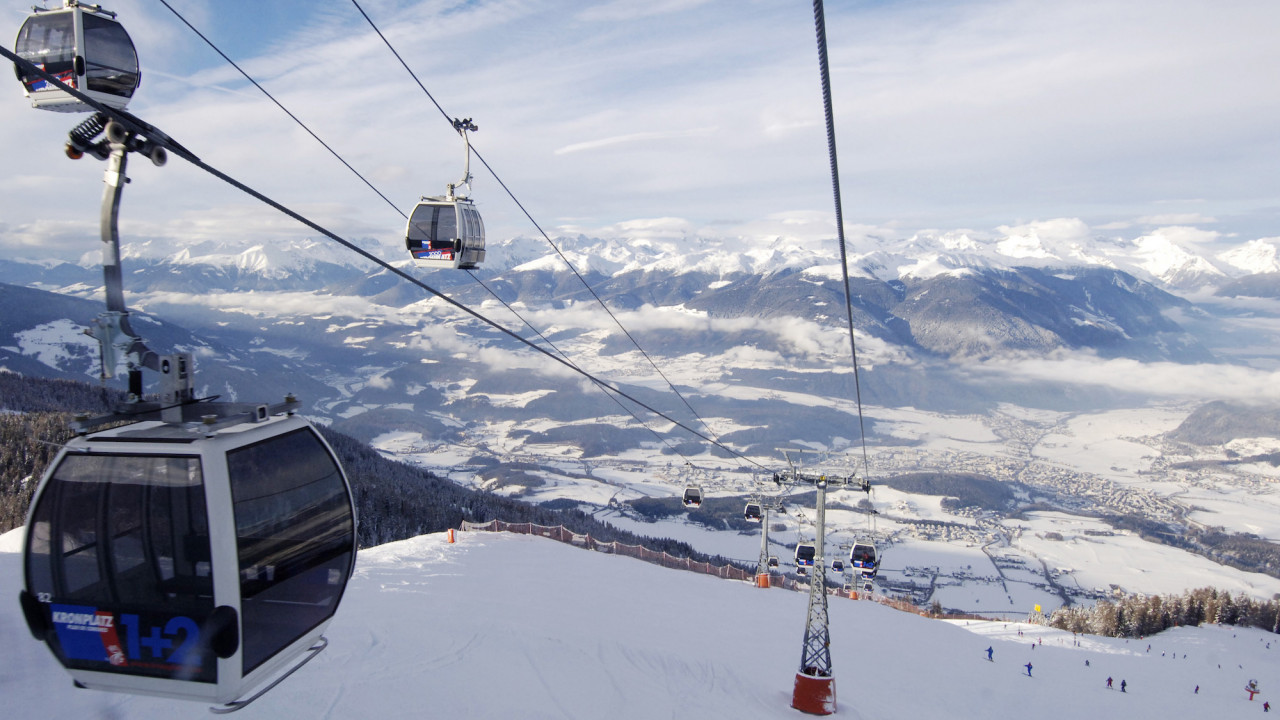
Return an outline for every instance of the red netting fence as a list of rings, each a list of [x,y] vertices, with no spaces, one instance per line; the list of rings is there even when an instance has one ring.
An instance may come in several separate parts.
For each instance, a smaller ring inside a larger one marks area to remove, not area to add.
[[[502,532],[540,536],[595,551],[631,557],[672,569],[677,569],[711,575],[726,579],[757,583],[756,574],[752,571],[728,564],[719,565],[673,556],[665,552],[652,550],[640,545],[598,541],[587,534],[577,534],[563,526],[543,526],[530,523],[507,523],[497,519],[484,523],[474,523],[464,520],[459,530]],[[799,582],[793,577],[770,573],[769,587],[777,587],[800,592],[809,592],[809,584]],[[928,614],[910,601],[876,595],[871,598],[876,601],[902,611],[923,614]],[[852,599],[860,598],[858,591],[848,591],[830,587],[827,594]]]
[[[473,523],[464,521],[460,529],[464,531],[494,531],[541,536],[594,551],[632,557],[668,568],[686,570],[733,580],[754,581],[754,573],[729,564],[719,565],[673,556],[665,552],[651,550],[640,545],[631,545],[618,542],[605,542],[597,540],[588,534],[578,534],[562,526],[543,526],[530,523],[508,523],[498,520],[493,520],[486,523]]]

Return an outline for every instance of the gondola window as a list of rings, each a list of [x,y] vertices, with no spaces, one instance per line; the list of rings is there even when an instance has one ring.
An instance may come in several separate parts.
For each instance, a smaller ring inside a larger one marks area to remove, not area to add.
[[[227,453],[228,470],[234,505],[241,589],[243,668],[245,675],[334,614],[351,565],[354,529],[349,501],[339,467],[312,431],[303,429]]]

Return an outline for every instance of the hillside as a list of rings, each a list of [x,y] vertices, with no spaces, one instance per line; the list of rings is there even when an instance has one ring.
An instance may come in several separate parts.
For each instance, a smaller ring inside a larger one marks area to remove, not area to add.
[[[1170,439],[1202,446],[1224,445],[1234,440],[1261,437],[1280,437],[1280,410],[1273,407],[1256,407],[1219,401],[1205,404],[1194,412],[1177,428],[1169,434]]]
[[[463,532],[457,545],[447,545],[441,535],[424,536],[363,551],[329,636],[330,648],[238,718],[457,718],[760,718],[805,717],[788,708],[804,624],[806,595],[671,570],[623,557],[594,553],[536,537]],[[1247,717],[1262,712],[1261,702],[1276,696],[1280,646],[1273,634],[1245,628],[1181,628],[1137,641],[1081,636],[1015,623],[931,620],[864,601],[832,599],[829,612],[839,717],[887,720],[1020,718],[1072,719]],[[14,602],[0,604],[0,634],[9,650],[0,677],[13,716],[74,720],[90,717],[167,718],[206,716],[201,704],[76,690],[45,648],[29,638]],[[7,588],[16,586],[20,556],[0,551],[0,577]],[[1256,677],[1264,693],[1250,705],[1242,687]]]
[[[613,527],[573,507],[557,509],[532,505],[519,500],[459,486],[429,471],[386,458],[357,439],[321,426],[320,430],[337,455],[351,483],[358,516],[358,545],[367,547],[458,526],[464,520],[483,522],[494,518],[551,525],[563,524],[580,533],[589,533],[605,541],[617,540],[703,561],[713,559],[682,542],[639,535]],[[39,479],[56,454],[59,443],[70,437],[71,407],[98,413],[107,411],[108,392],[83,383],[22,377],[9,373],[0,373],[0,533],[22,525]]]

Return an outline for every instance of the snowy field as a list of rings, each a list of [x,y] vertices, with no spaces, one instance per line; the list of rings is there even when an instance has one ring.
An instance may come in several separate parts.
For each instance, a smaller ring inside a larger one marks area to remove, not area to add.
[[[1097,520],[1060,513],[1028,513],[1028,520],[1018,521],[1025,529],[1014,541],[1013,546],[1042,561],[1050,568],[1063,571],[1060,584],[1085,588],[1106,587],[1114,583],[1130,593],[1164,594],[1177,593],[1189,588],[1208,586],[1265,599],[1280,591],[1280,579],[1259,573],[1248,573],[1217,564],[1206,558],[1171,547],[1148,542],[1131,533],[1102,536],[1085,535],[1085,530],[1108,531],[1108,526]],[[1045,534],[1053,532],[1060,534],[1063,540],[1048,539]]]
[[[788,707],[804,628],[806,595],[657,567],[629,558],[594,553],[540,538],[486,533],[462,533],[454,546],[435,534],[365,550],[328,636],[332,644],[314,662],[237,716],[241,718],[636,718],[762,718],[805,717]],[[832,598],[829,611],[839,718],[890,720],[1016,718],[1252,718],[1267,699],[1280,699],[1280,637],[1259,630],[1213,627],[1176,629],[1141,641],[1085,637],[1018,623],[931,620],[868,602]],[[48,719],[209,717],[202,704],[75,689],[45,647],[30,638],[15,601],[0,604],[0,639],[8,650],[0,675],[7,717]],[[21,583],[16,533],[0,540],[0,574],[12,597]],[[1256,678],[1264,693],[1250,704],[1243,686]]]
[[[1040,438],[1032,452],[1035,457],[1101,476],[1119,482],[1150,482],[1150,477],[1140,477],[1137,473],[1150,470],[1153,462],[1160,457],[1160,452],[1152,447],[1151,439],[1175,429],[1188,415],[1185,409],[1163,408],[1147,408],[1078,415],[1070,417]]]
[[[1069,498],[1082,491],[1102,504],[1093,510],[1113,514],[1134,513],[1172,518],[1180,513],[1193,522],[1280,541],[1280,470],[1265,464],[1216,465],[1200,470],[1196,462],[1225,459],[1224,449],[1175,445],[1163,438],[1194,410],[1194,403],[1088,413],[1053,412],[1006,405],[987,416],[950,416],[907,408],[868,408],[878,434],[899,438],[912,444],[870,448],[877,542],[891,542],[883,577],[933,588],[931,598],[954,610],[1026,613],[1037,603],[1050,610],[1063,602],[1053,582],[1085,603],[1097,592],[1174,593],[1208,585],[1267,599],[1280,589],[1280,580],[1211,563],[1200,556],[1111,529],[1093,519],[1062,513],[1036,513],[1028,519],[1003,518],[993,513],[954,513],[942,507],[942,497],[900,492],[876,481],[879,477],[915,471],[971,472],[1001,480],[1016,480]],[[572,446],[537,446],[538,453],[510,443],[509,428],[492,428],[475,449],[431,444],[412,433],[389,433],[373,443],[389,456],[436,470],[464,486],[487,488],[533,502],[573,500],[598,508],[598,517],[640,534],[684,540],[705,553],[754,562],[760,552],[758,535],[711,531],[677,516],[654,524],[624,517],[604,506],[639,498],[679,496],[690,476],[658,448],[634,448],[623,456],[585,458]],[[503,448],[507,459],[528,462],[542,485],[498,487],[459,466],[482,446]],[[769,496],[777,490],[766,478],[732,470],[723,460],[707,456],[693,460],[711,471],[696,480],[710,497],[745,497],[754,487]],[[841,545],[866,538],[871,529],[864,513],[829,509],[827,558],[838,557]],[[799,537],[813,538],[811,507],[773,519],[787,528],[772,535],[771,552],[785,560]],[[1229,449],[1243,456],[1276,451],[1280,441],[1258,439],[1235,442]],[[866,496],[856,491],[832,491],[830,503],[854,506]],[[980,549],[984,546],[1016,566],[1001,574]],[[861,468],[856,453],[834,453],[828,460],[844,458],[847,468]],[[794,393],[793,403],[822,404],[824,399]],[[786,468],[782,458],[754,458],[767,467]]]

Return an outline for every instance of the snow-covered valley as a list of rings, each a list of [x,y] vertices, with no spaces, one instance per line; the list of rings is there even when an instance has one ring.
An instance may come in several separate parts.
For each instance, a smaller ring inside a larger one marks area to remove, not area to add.
[[[1211,288],[1271,272],[1273,240],[1250,241],[1214,254],[1190,252],[1173,231],[1125,239],[1091,237],[1089,229],[1066,221],[1011,229],[989,238],[954,233],[863,238],[858,287],[880,299],[860,307],[897,307],[919,329],[1001,307],[1010,328],[1045,319],[1016,306],[1032,283],[1053,284],[1053,303],[1081,303],[1076,321],[1114,330],[1065,342],[1180,328],[1164,356],[1141,344],[944,358],[910,341],[884,316],[859,325],[860,384],[855,389],[847,338],[836,321],[829,252],[779,240],[748,240],[734,252],[725,238],[676,239],[651,226],[635,236],[560,238],[646,352],[625,341],[608,315],[582,298],[537,243],[522,237],[494,244],[486,283],[578,366],[685,425],[684,429],[626,402],[613,402],[585,379],[433,299],[423,299],[314,242],[273,249],[204,241],[177,251],[152,242],[129,245],[131,303],[152,342],[194,352],[203,393],[245,399],[267,388],[298,393],[312,416],[399,458],[467,485],[535,502],[575,505],[638,533],[689,540],[698,549],[753,563],[759,554],[758,536],[673,514],[649,523],[629,501],[673,497],[694,481],[720,501],[778,494],[771,475],[787,468],[783,450],[817,451],[799,461],[871,480],[875,494],[833,493],[828,554],[871,534],[886,547],[882,589],[964,611],[1005,612],[1096,600],[1116,592],[1170,592],[1208,585],[1265,598],[1280,590],[1276,578],[1235,569],[1157,540],[1164,524],[1280,539],[1275,487],[1280,431],[1240,429],[1223,441],[1181,437],[1178,430],[1207,402],[1276,404],[1275,354],[1264,338],[1280,335],[1280,312],[1272,299],[1207,294]],[[77,331],[99,311],[93,261],[76,271],[0,264],[0,269],[46,289],[80,272],[83,282],[58,285],[59,294],[11,301],[3,361],[10,370],[76,377],[96,374],[94,353]],[[1008,486],[1000,497],[951,500],[955,492],[894,485],[919,474],[988,480]],[[434,271],[422,277],[517,329],[515,317],[462,277]],[[785,559],[813,517],[793,511],[771,517],[773,553]],[[965,296],[963,285],[979,275],[1020,288],[1000,302]],[[1100,284],[1062,266],[1075,262],[1131,273]],[[723,441],[740,459],[695,438],[689,429]],[[1163,297],[1160,322],[1146,318],[1152,297]],[[1140,537],[1130,519],[1162,524]],[[928,297],[953,310],[921,312]],[[873,528],[861,500],[879,512]],[[1000,324],[977,331],[999,338]]]

